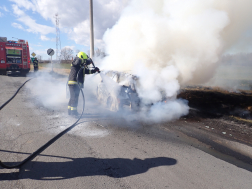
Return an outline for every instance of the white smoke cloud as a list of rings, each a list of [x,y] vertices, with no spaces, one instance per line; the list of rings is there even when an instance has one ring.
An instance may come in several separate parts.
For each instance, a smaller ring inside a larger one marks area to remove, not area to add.
[[[52,75],[46,72],[39,71],[36,75],[38,77],[31,80],[32,81],[27,84],[27,86],[32,92],[34,96],[35,95],[37,99],[36,99],[39,103],[43,104],[44,107],[54,110],[58,110],[62,108],[62,104],[67,104],[66,93],[66,82],[67,82],[66,78],[61,80],[53,77]],[[51,65],[48,65],[48,70],[51,70]],[[29,73],[32,75],[33,77],[33,73]],[[67,105],[64,106],[67,107]]]
[[[252,15],[249,7],[252,7],[252,2],[248,0],[244,0],[237,2],[225,0],[221,1],[213,0],[146,0],[132,0],[122,13],[120,18],[114,26],[105,33],[104,38],[107,56],[103,62],[102,68],[123,71],[131,71],[138,76],[140,85],[138,89],[141,98],[147,102],[159,103],[162,98],[162,90],[167,98],[175,97],[181,85],[185,85],[189,83],[203,83],[209,80],[212,76],[218,64],[219,57],[240,38],[244,31],[252,26],[250,19]],[[158,115],[164,117],[171,114],[172,103],[182,104],[172,98],[171,103],[165,104],[165,108],[160,107],[163,113]],[[167,119],[179,117],[178,114],[183,115],[189,110],[185,104],[181,109],[177,106],[176,112],[181,112]],[[150,112],[156,112],[157,108],[154,106]]]
[[[137,90],[142,100],[145,104],[153,103],[152,109],[144,110],[140,113],[142,118],[147,120],[158,121],[172,120],[188,113],[188,105],[183,101],[175,99],[181,85],[185,85],[191,82],[196,83],[203,83],[209,80],[212,76],[218,64],[219,57],[227,50],[235,45],[239,40],[243,39],[243,33],[250,29],[252,24],[250,20],[252,12],[250,10],[252,3],[250,0],[242,0],[238,2],[227,0],[218,1],[214,0],[134,0],[130,1],[108,0],[96,0],[94,3],[94,18],[96,43],[101,43],[101,37],[107,28],[112,28],[107,30],[103,38],[106,45],[106,52],[108,55],[102,63],[101,67],[119,71],[130,71],[139,77],[139,83]],[[11,0],[17,4],[13,7],[16,11],[16,15],[23,20],[27,18],[24,9],[38,12],[45,19],[55,23],[54,14],[58,13],[60,17],[60,24],[71,37],[76,43],[89,44],[89,29],[88,0],[83,1],[79,0],[71,2],[64,0],[36,0],[32,1],[24,0]],[[40,29],[35,32],[45,31],[43,35],[53,32],[51,27],[47,28],[41,25],[37,25]],[[49,100],[47,104],[54,103],[63,98]],[[36,25],[35,20],[28,18],[29,23]],[[165,103],[161,102],[164,98],[169,100]],[[63,90],[64,84],[57,91]],[[32,24],[26,26],[32,29]]]
[[[153,105],[150,110],[147,114],[147,116],[144,116],[144,120],[148,121],[152,121],[157,122],[171,120],[177,119],[184,115],[188,114],[188,109],[187,103],[186,101],[178,100],[174,100],[163,103],[159,102]]]

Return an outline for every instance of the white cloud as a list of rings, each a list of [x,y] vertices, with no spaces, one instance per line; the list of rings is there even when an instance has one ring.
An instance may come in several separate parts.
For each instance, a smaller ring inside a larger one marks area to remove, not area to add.
[[[86,20],[79,24],[71,30],[68,34],[69,34],[69,38],[75,41],[76,44],[82,44],[86,46],[90,45],[89,44],[89,40],[90,42],[89,37],[90,37],[89,33],[90,31],[89,26],[89,22]]]
[[[11,25],[16,28],[23,30],[24,30],[23,26],[20,24],[16,23],[12,23]]]
[[[73,50],[75,49],[75,46],[65,46],[61,49],[68,48],[69,48]]]
[[[41,47],[43,45],[39,44],[30,44],[30,48],[32,46]]]
[[[4,6],[2,7],[5,12],[9,12],[9,10]]]
[[[41,35],[41,37],[40,37],[42,41],[49,41],[51,39],[45,36],[46,35]]]
[[[0,6],[0,10],[2,10],[6,12],[9,12],[7,8],[4,6]],[[3,17],[4,15],[4,13],[0,12],[0,17]]]
[[[15,3],[18,7],[22,7],[28,10],[31,9],[34,11],[36,10],[35,6],[34,5],[31,1],[27,0],[10,0],[10,1]]]
[[[93,11],[94,17],[94,32],[95,44],[98,48],[99,47],[103,46],[102,37],[106,30],[114,25],[119,18],[122,10],[126,5],[127,4],[128,0],[121,1],[115,0],[96,0],[98,1],[94,1]],[[89,46],[90,42],[90,27],[89,16],[85,14],[85,17],[75,19],[79,22],[73,26],[73,30],[69,34],[71,39],[72,39],[78,44]],[[89,2],[86,1],[87,8],[86,9],[88,14],[89,10]],[[70,22],[71,18],[69,18]]]
[[[68,0],[53,0],[55,1],[47,0],[31,0],[33,1],[25,0],[10,0],[15,3],[15,5],[18,9],[31,10],[36,12],[41,15],[44,19],[49,20],[55,25],[55,14],[58,13],[60,20],[60,26],[61,32],[67,31],[69,38],[73,40],[78,44],[89,46],[90,37],[89,16],[89,0],[74,0],[70,4]],[[93,2],[94,22],[94,36],[96,45],[101,45],[102,37],[107,28],[111,28],[115,24],[119,17],[122,10],[127,4],[129,0],[97,0]],[[33,26],[28,25],[29,28]],[[20,14],[20,11],[17,12]]]
[[[26,25],[29,28],[25,30],[33,33],[39,33],[43,35],[50,34],[48,33],[53,33],[55,32],[55,28],[48,26],[35,23],[37,22],[29,16],[16,5],[12,5],[14,12],[18,18],[16,19]]]

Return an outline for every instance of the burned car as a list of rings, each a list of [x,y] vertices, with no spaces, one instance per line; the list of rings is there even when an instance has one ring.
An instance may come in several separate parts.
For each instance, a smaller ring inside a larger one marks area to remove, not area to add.
[[[122,109],[128,109],[136,111],[138,110],[140,103],[140,98],[139,98],[135,88],[137,80],[137,77],[128,73],[113,71],[108,71],[100,74],[102,79],[101,80],[97,87],[97,97],[100,102],[106,106],[109,110],[114,111],[118,111]]]

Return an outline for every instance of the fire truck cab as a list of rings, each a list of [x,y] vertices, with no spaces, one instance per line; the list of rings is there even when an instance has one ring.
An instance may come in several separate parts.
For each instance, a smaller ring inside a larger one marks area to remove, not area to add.
[[[4,75],[8,75],[9,72],[15,73],[19,73],[20,75],[25,76],[30,70],[30,59],[29,46],[27,41],[20,39],[18,39],[18,41],[11,40],[7,40],[7,38],[5,37],[0,37],[0,74]]]

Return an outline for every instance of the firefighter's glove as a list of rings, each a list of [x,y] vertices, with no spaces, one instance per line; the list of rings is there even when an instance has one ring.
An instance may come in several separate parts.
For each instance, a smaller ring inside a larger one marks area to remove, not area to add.
[[[100,73],[100,71],[98,67],[95,67],[94,71]]]

